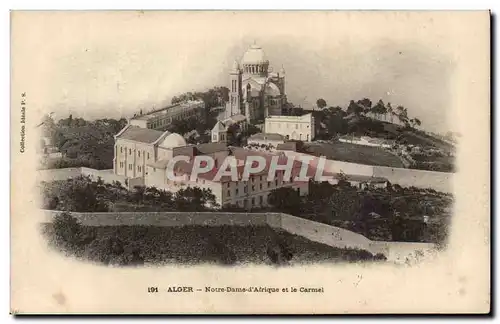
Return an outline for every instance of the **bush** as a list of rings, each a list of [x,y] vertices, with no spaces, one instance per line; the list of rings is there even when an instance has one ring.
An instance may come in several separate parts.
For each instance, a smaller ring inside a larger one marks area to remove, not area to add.
[[[58,214],[54,217],[53,222],[54,235],[57,242],[63,242],[70,246],[77,246],[79,242],[80,236],[82,229],[81,225],[76,218],[72,216],[69,212],[65,212]]]
[[[279,265],[285,264],[292,260],[293,256],[291,249],[287,243],[281,239],[269,243],[266,251],[270,261],[274,264]]]

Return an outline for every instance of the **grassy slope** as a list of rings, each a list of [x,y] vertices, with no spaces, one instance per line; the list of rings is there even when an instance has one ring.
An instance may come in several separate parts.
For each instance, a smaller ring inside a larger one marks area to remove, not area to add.
[[[269,263],[267,252],[268,246],[274,246],[280,242],[284,242],[293,255],[291,263],[354,261],[372,258],[371,254],[365,251],[335,248],[308,240],[302,237],[285,232],[278,232],[267,226],[222,226],[216,227],[200,226],[166,227],[117,226],[89,227],[82,227],[85,236],[94,238],[93,242],[84,244],[76,253],[79,257],[104,262],[98,255],[107,254],[106,250],[107,244],[96,243],[111,238],[119,238],[123,243],[125,251],[136,250],[146,264],[163,264],[174,263],[193,264],[202,263],[235,264],[249,263],[258,264]],[[52,226],[47,223],[45,233],[51,239]]]
[[[340,142],[331,144],[331,143],[314,144],[306,145],[305,150],[307,153],[318,156],[323,154],[326,158],[348,162],[363,164],[394,167],[403,168],[404,166],[399,157],[396,156],[380,148]]]

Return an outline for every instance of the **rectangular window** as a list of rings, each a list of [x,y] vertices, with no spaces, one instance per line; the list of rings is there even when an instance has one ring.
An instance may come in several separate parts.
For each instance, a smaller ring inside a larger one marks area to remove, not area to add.
[[[238,195],[238,189],[236,187],[235,194]]]
[[[267,183],[268,188],[271,187],[271,183],[269,180]]]
[[[247,187],[244,187],[244,193],[247,193]]]
[[[132,151],[133,150],[129,149],[129,155],[131,155]]]
[[[260,205],[264,204],[263,203],[263,196],[259,196]]]
[[[120,147],[120,152],[123,153],[123,147]]]
[[[252,198],[251,203],[252,206],[255,205],[255,198]]]
[[[132,164],[129,164],[129,170],[132,170]]]
[[[263,186],[262,187],[262,182],[260,185],[260,190],[262,190]]]
[[[230,190],[227,190],[227,196],[230,197]]]
[[[278,180],[275,180],[275,185],[278,186]]]
[[[252,191],[255,191],[255,187],[256,186],[252,185]]]
[[[141,155],[140,153],[142,152],[138,151],[138,157],[142,156]]]
[[[149,151],[147,154],[147,158],[149,161],[150,158]]]

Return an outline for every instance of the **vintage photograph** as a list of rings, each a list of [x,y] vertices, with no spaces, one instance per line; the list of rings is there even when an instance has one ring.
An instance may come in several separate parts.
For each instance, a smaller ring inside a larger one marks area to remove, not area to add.
[[[479,104],[466,114],[476,114],[483,125],[474,125],[477,129],[489,127],[489,14],[485,12],[231,12],[177,11],[12,12],[12,125],[13,256],[19,268],[30,266],[22,251],[16,256],[16,224],[32,224],[40,261],[43,253],[75,268],[123,275],[163,269],[225,271],[238,279],[238,271],[268,271],[277,277],[281,271],[298,272],[306,279],[308,269],[359,267],[364,272],[394,274],[390,271],[414,271],[454,254],[452,235],[458,231],[456,219],[476,202],[476,225],[470,225],[469,242],[483,242],[474,263],[487,273],[490,264],[486,252],[489,243],[489,180],[479,170],[475,178],[486,191],[461,199],[474,185],[457,187],[463,173],[474,177],[462,156],[470,132],[462,115],[464,67],[471,62],[464,52],[473,51],[485,72],[474,81],[487,94],[470,92],[469,99]],[[190,298],[211,298],[217,292],[233,299],[235,294],[259,298],[255,293],[304,293],[301,298],[326,298],[325,293],[335,294],[329,283],[275,287],[269,275],[267,285],[241,281],[239,285],[208,278],[200,286],[148,279],[137,299],[174,292],[206,294]],[[69,306],[68,298],[79,291],[49,293],[52,304],[66,311],[118,311],[120,302],[111,307]],[[483,277],[484,283],[472,295],[479,311],[489,309],[489,278]],[[475,32],[479,46],[467,47],[455,26],[462,23]],[[477,159],[489,156],[489,142],[476,142]],[[20,291],[13,312],[30,311]],[[358,313],[350,306],[333,306],[322,311]],[[294,313],[294,309],[285,310],[271,303],[265,312]],[[363,311],[392,312],[398,308],[372,306]],[[209,313],[220,308],[208,306],[198,312]],[[363,275],[353,272],[356,287]],[[236,307],[228,312],[250,312]],[[467,294],[458,287],[457,296]]]

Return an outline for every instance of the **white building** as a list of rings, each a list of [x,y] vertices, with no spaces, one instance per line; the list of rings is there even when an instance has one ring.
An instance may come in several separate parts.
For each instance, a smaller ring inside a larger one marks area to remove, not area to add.
[[[187,155],[191,157],[198,155],[207,155],[213,157],[216,161],[214,169],[209,172],[201,174],[193,181],[189,181],[193,166],[193,159],[189,162],[180,161],[175,164],[174,175],[186,177],[181,181],[174,181],[167,178],[166,171],[169,159],[163,159],[149,165],[145,181],[146,186],[154,186],[158,188],[173,192],[189,187],[197,187],[210,189],[216,198],[216,202],[220,205],[234,205],[248,209],[268,206],[268,196],[273,189],[288,187],[295,189],[301,195],[307,195],[309,191],[309,183],[305,181],[292,181],[299,173],[302,165],[299,161],[294,162],[291,179],[284,179],[284,171],[278,171],[276,177],[271,181],[266,180],[273,155],[239,148],[228,148],[222,143],[208,143],[195,146],[190,146],[174,149],[174,156],[181,155]],[[222,177],[218,182],[214,179],[223,160],[230,155],[237,160],[238,173],[241,177],[245,165],[249,156],[259,155],[266,159],[266,168],[260,173],[251,175],[248,181],[234,181],[229,177]],[[281,155],[279,164],[286,164],[287,156]]]
[[[143,128],[156,129],[161,129],[166,127],[174,120],[186,119],[192,117],[198,117],[202,115],[205,108],[205,105],[203,101],[187,101],[170,106],[131,118],[129,122],[131,125]]]
[[[299,140],[308,142],[313,140],[315,136],[315,129],[314,118],[311,113],[300,116],[270,116],[265,119],[265,133],[274,133],[282,135],[287,139],[294,140]]]
[[[211,131],[211,142],[218,142],[227,143],[229,140],[230,135],[231,137],[230,127],[234,126],[238,128],[237,131],[241,132],[245,132],[247,128],[247,119],[244,115],[238,114],[219,121],[214,125]]]
[[[143,128],[129,124],[128,123],[119,133],[115,135],[115,143],[114,150],[113,169],[115,174],[125,176],[130,179],[133,178],[144,178],[146,175],[146,166],[161,159],[170,159],[173,155],[172,148],[186,145],[185,139],[181,135],[167,131],[163,132],[147,128]]]

